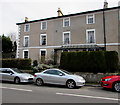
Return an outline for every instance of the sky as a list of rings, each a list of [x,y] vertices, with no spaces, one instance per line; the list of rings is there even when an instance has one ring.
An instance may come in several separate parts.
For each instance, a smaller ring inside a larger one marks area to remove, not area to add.
[[[30,21],[31,20],[37,20],[51,17],[55,17],[57,16],[57,12],[58,8],[62,8],[61,9],[64,15],[71,14],[88,11],[93,10],[101,9],[103,8],[104,0],[0,0],[0,35],[5,34],[5,35],[9,35],[11,33],[16,33],[17,35],[18,28],[19,27],[15,24],[18,23],[24,22],[25,17],[28,17]],[[118,6],[118,3],[120,0],[107,0],[108,4],[108,7],[114,7]]]

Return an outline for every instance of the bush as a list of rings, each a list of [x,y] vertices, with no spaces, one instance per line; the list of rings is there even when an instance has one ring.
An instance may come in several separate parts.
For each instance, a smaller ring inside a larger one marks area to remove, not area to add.
[[[2,68],[16,68],[20,69],[27,70],[31,69],[31,59],[4,59],[0,60],[2,61]]]
[[[33,62],[33,67],[38,66],[38,62],[39,61],[35,60]]]
[[[91,72],[96,73],[100,72],[104,73],[109,72],[114,72],[118,70],[118,53],[114,51],[91,51],[87,52],[89,51],[86,51],[82,52],[63,52],[61,55],[60,68],[65,69],[71,72]]]

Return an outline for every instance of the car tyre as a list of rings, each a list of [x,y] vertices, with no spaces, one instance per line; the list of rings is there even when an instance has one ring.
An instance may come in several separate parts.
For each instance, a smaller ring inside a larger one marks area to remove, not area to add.
[[[15,85],[16,84],[19,84],[20,82],[20,78],[18,77],[17,76],[14,80]]]
[[[76,87],[76,84],[74,80],[68,80],[66,84],[66,86],[70,89],[72,89]]]
[[[115,82],[113,85],[113,89],[117,92],[120,92],[120,82]]]
[[[37,78],[39,79],[36,79],[36,85],[38,86],[42,86],[43,84],[43,80],[41,78]]]

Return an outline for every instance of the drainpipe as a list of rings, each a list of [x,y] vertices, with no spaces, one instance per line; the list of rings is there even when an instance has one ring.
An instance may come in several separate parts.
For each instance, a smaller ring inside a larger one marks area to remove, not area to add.
[[[105,20],[105,12],[103,8],[103,27],[104,39],[104,51],[106,51],[106,30],[105,25],[106,27]]]

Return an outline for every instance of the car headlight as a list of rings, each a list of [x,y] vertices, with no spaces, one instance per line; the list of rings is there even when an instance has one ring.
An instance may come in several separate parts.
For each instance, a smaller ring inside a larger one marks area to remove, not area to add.
[[[104,80],[106,81],[110,81],[112,79],[110,78],[106,79]]]

